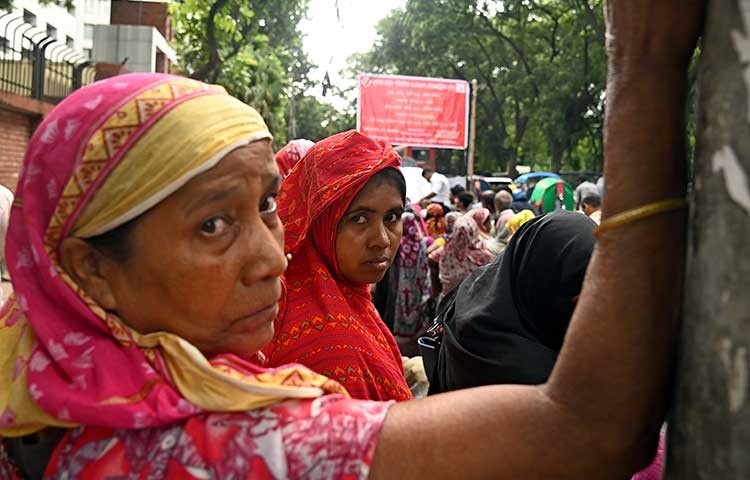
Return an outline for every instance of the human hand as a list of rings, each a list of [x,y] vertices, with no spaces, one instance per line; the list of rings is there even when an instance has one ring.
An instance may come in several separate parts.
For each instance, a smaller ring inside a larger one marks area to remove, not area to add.
[[[707,0],[605,0],[605,14],[607,26],[606,43],[611,68],[622,70],[638,69],[649,70],[665,68],[683,70],[688,66],[698,39],[702,30]]]

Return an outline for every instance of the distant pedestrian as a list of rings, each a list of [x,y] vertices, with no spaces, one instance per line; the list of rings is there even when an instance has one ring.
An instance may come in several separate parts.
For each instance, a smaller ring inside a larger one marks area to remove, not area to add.
[[[493,221],[497,218],[497,214],[494,203],[495,191],[491,190],[486,190],[480,193],[480,197],[481,207],[485,208],[489,211]]]
[[[465,187],[459,184],[458,184],[451,186],[449,197],[451,206],[455,206],[457,203],[458,199],[458,195],[463,192],[466,191]]]
[[[432,168],[426,167],[422,171],[422,176],[431,183],[431,192],[420,200],[419,203],[422,207],[426,207],[431,203],[438,203],[445,207],[447,211],[450,204],[450,186],[447,178],[443,175],[435,171]]]
[[[583,198],[581,203],[583,212],[599,225],[601,216],[601,200],[598,194],[593,194],[587,196]]]
[[[575,208],[578,210],[582,210],[582,200],[586,197],[594,194],[599,195],[599,190],[596,184],[590,181],[585,177],[580,177],[579,182],[574,191],[574,196]]]
[[[511,193],[505,190],[501,190],[494,196],[494,206],[497,213],[495,224],[495,228],[496,234],[501,232],[504,228],[506,223],[517,213],[512,209],[513,197]]]
[[[457,196],[456,209],[461,213],[465,213],[471,209],[475,202],[474,196],[471,192],[467,191],[463,191]]]

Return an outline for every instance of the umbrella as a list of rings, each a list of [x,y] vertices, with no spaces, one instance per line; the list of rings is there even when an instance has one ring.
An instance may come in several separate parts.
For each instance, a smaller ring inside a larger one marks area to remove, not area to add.
[[[517,183],[526,183],[528,180],[540,178],[557,178],[557,179],[561,178],[559,175],[551,172],[532,172],[530,173],[524,174],[516,178],[515,181]]]
[[[534,188],[530,199],[530,203],[541,207],[542,213],[546,213],[559,209],[574,210],[574,197],[572,188],[564,179],[548,177],[539,181]]]

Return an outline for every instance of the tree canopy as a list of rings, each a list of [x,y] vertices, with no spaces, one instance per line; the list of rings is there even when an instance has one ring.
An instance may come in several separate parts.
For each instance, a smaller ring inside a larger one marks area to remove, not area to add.
[[[486,173],[503,170],[513,173],[518,162],[559,171],[563,165],[570,169],[600,170],[602,155],[602,131],[605,79],[604,25],[601,0],[408,0],[404,9],[394,11],[380,22],[377,28],[379,37],[371,51],[354,59],[354,70],[378,73],[470,79],[478,79],[477,136],[477,169]]]
[[[256,108],[264,117],[275,137],[278,146],[283,145],[288,137],[303,137],[317,140],[329,134],[324,126],[335,115],[313,97],[307,97],[303,94],[311,85],[308,75],[312,66],[302,48],[302,35],[298,29],[298,23],[306,14],[308,0],[290,0],[282,2],[271,0],[246,1],[242,0],[182,0],[172,4],[171,11],[174,20],[176,44],[180,65],[186,75],[199,80],[222,85],[234,96]]]

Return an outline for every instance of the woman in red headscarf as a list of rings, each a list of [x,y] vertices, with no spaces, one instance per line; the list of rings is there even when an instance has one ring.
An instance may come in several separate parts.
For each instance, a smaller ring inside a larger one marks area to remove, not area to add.
[[[265,350],[270,365],[279,365],[294,361],[305,365],[320,373],[339,380],[354,398],[378,400],[406,400],[412,397],[404,377],[401,357],[395,339],[381,319],[371,300],[370,285],[379,281],[390,266],[397,252],[402,233],[401,215],[404,209],[405,183],[399,170],[400,158],[390,147],[354,131],[348,131],[328,138],[314,145],[282,183],[278,199],[279,213],[286,231],[285,250],[293,256],[285,275],[285,294],[282,298],[273,342]]]

